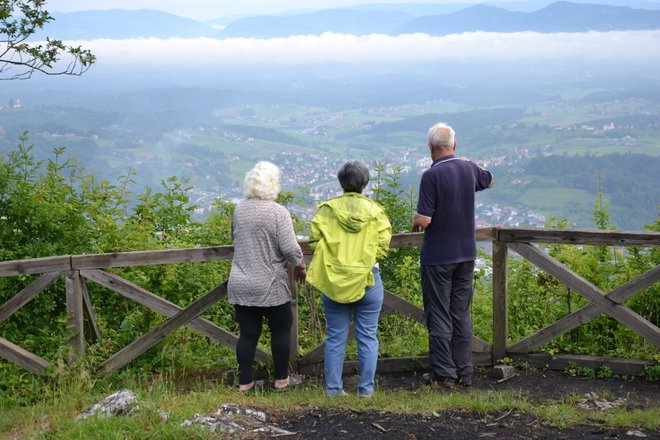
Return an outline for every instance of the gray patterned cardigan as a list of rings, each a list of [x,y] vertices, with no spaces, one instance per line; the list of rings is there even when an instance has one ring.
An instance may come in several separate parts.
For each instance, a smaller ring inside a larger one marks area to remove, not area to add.
[[[237,205],[232,221],[234,253],[228,284],[228,298],[230,303],[246,306],[275,306],[283,304],[291,300],[291,292],[288,284],[287,263],[292,267],[298,266],[304,257],[296,238],[290,214],[286,208],[274,201],[250,198],[242,201]]]

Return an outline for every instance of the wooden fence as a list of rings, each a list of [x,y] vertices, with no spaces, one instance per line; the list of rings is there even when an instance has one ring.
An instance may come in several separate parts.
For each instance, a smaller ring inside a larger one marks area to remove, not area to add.
[[[508,228],[477,229],[477,240],[492,242],[493,274],[493,341],[489,342],[473,337],[473,359],[476,366],[490,366],[505,356],[527,361],[536,366],[563,370],[571,361],[580,366],[595,368],[607,364],[615,374],[635,375],[652,362],[623,359],[568,355],[552,355],[533,352],[551,340],[602,314],[608,315],[660,349],[660,329],[625,306],[623,302],[637,293],[660,281],[660,264],[610,292],[605,292],[546,254],[536,243],[649,247],[660,247],[660,233]],[[166,320],[98,365],[98,374],[105,374],[119,369],[180,328],[186,326],[219,343],[235,349],[237,336],[199,315],[226,296],[226,281],[184,308],[178,306],[107,270],[111,268],[225,260],[233,257],[233,246],[213,247],[87,255],[73,255],[0,262],[0,277],[31,275],[40,275],[34,281],[0,306],[0,324],[62,276],[65,281],[65,296],[70,343],[74,354],[81,356],[85,349],[86,339],[97,340],[101,337],[96,321],[95,312],[87,290],[87,282],[96,283],[165,316]],[[510,249],[585,298],[590,304],[515,342],[509,341],[508,324],[508,296],[507,267]],[[308,374],[318,372],[322,368],[324,345],[320,345],[301,356],[298,355],[297,297],[293,296],[294,320],[292,352],[293,369]],[[48,361],[0,337],[0,356],[38,375],[50,365]],[[386,291],[381,317],[391,313],[399,313],[424,325],[424,313],[420,308]],[[394,372],[427,368],[427,357],[412,358],[380,358],[378,367],[380,372]],[[423,233],[394,235],[391,248],[415,247],[422,245]],[[258,348],[256,356],[257,361],[268,361],[269,354]],[[306,243],[301,242],[307,260],[311,259],[311,252]],[[355,370],[356,362],[345,363],[345,370]]]

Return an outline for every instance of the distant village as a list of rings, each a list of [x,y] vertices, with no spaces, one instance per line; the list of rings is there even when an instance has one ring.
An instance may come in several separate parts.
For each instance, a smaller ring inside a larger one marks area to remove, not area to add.
[[[8,103],[5,107],[5,105],[0,105],[0,111],[3,110],[14,109],[18,109],[22,108],[21,100],[17,99],[9,99]]]
[[[293,213],[303,221],[308,221],[314,216],[316,205],[322,201],[341,195],[341,190],[336,179],[336,172],[346,159],[332,158],[322,154],[301,154],[283,151],[268,159],[277,164],[283,170],[282,183],[283,188],[299,193],[301,188],[305,189],[305,203],[289,206]],[[477,196],[476,215],[477,227],[484,227],[498,225],[517,227],[521,226],[536,227],[543,227],[546,220],[544,216],[520,206],[505,206],[497,204],[480,202]],[[402,174],[412,173],[415,177],[415,197],[419,177],[432,163],[431,157],[421,157],[417,149],[410,148],[385,155],[381,161],[386,167],[383,173],[388,174],[395,168]],[[209,210],[214,200],[220,197],[236,203],[242,198],[242,187],[236,186],[221,194],[198,189],[192,191],[194,202],[198,207],[197,214],[203,214]],[[487,168],[497,165],[512,165],[522,158],[530,155],[529,151],[523,149],[505,157],[503,156],[474,161]],[[373,175],[365,194],[370,196],[378,180],[372,163],[368,163]],[[521,180],[518,184],[524,184]]]

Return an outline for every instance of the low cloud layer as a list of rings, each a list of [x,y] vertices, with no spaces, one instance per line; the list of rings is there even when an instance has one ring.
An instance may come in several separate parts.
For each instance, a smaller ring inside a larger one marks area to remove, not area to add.
[[[557,33],[551,34],[527,32],[517,33],[496,33],[478,32],[435,37],[424,34],[413,34],[397,36],[377,35],[360,36],[328,33],[318,36],[298,36],[266,39],[234,38],[221,40],[208,38],[192,39],[166,39],[97,40],[74,42],[92,50],[99,60],[99,65],[202,66],[219,66],[223,67],[272,64],[280,65],[336,62],[349,63],[385,63],[471,61],[571,60],[625,62],[650,62],[660,59],[660,31],[628,31],[622,32]]]

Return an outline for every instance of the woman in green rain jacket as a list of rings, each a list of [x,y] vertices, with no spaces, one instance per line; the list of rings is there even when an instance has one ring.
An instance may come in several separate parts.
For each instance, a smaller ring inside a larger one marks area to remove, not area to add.
[[[378,354],[377,326],[383,299],[383,290],[377,262],[387,254],[391,237],[391,225],[382,207],[361,193],[369,181],[369,169],[359,161],[353,160],[343,164],[338,173],[339,183],[344,191],[343,195],[320,204],[317,212],[311,223],[309,245],[315,251],[308,270],[307,281],[323,293],[323,304],[326,317],[325,374],[325,391],[328,396],[343,394],[342,371],[350,321],[354,320],[358,352],[360,379],[358,386],[358,394],[367,397],[373,394],[375,373]]]

